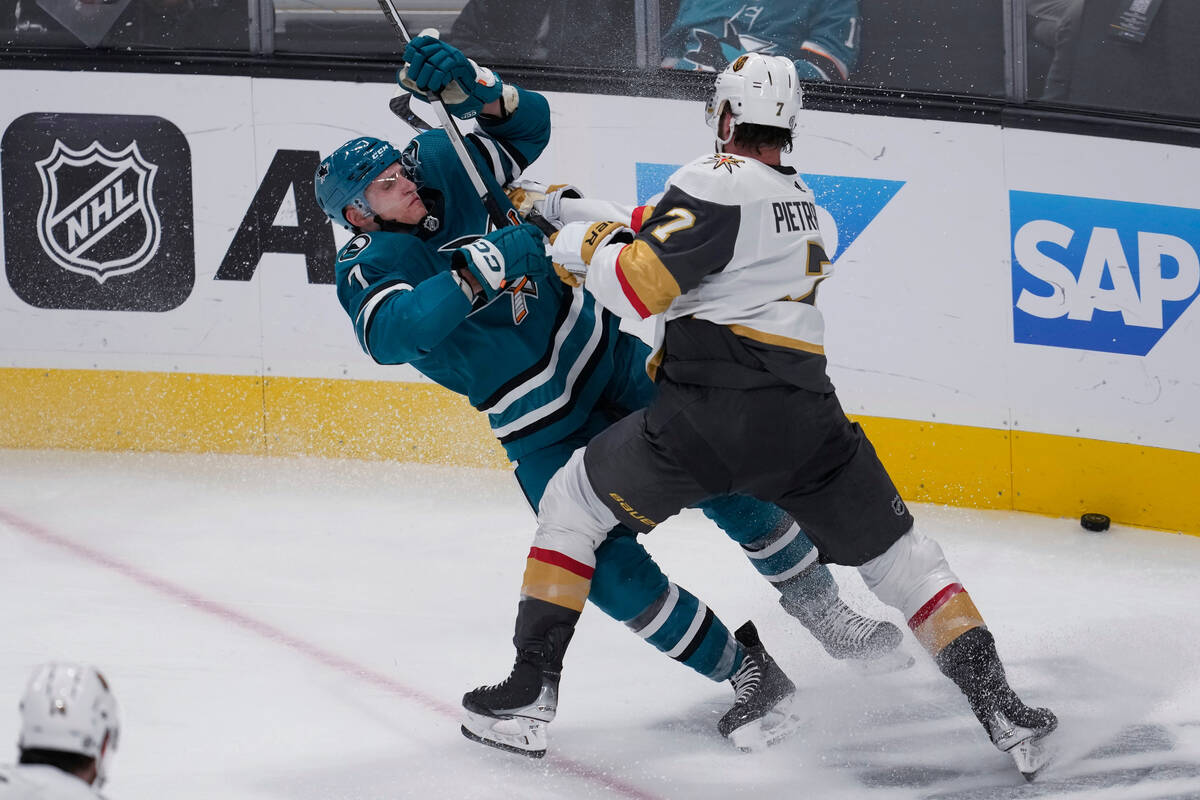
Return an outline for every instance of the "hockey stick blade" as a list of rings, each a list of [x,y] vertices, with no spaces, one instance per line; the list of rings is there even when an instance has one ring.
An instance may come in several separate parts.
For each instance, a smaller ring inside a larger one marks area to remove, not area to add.
[[[433,126],[416,113],[411,107],[412,94],[406,92],[394,95],[389,101],[389,110],[396,116],[419,132],[432,130]]]

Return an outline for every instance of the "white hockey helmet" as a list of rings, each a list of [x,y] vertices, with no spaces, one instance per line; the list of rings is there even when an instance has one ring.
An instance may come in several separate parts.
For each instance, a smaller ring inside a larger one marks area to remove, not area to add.
[[[19,749],[44,749],[81,754],[96,759],[97,779],[95,785],[100,786],[106,776],[107,763],[117,747],[119,735],[119,715],[116,701],[104,677],[95,667],[73,663],[52,662],[39,666],[34,670],[20,703],[22,723],[18,744]]]
[[[802,106],[802,92],[794,63],[786,57],[749,53],[740,56],[717,77],[714,92],[706,107],[706,122],[720,135],[719,122],[726,106],[732,112],[731,137],[734,125],[747,123],[793,130],[798,112]],[[729,142],[727,138],[720,140],[722,144]]]

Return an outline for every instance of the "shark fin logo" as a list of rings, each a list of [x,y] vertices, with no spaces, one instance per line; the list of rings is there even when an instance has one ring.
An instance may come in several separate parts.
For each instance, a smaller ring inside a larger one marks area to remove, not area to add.
[[[811,174],[802,174],[801,178],[813,191],[818,207],[818,219],[826,251],[834,262],[847,250],[899,191],[905,181]],[[654,195],[660,192],[668,179],[681,165],[638,162],[636,166],[636,179],[638,204],[644,204]]]
[[[731,17],[710,24],[709,28],[693,28],[688,32],[685,44],[686,52],[676,65],[675,69],[681,69],[716,72],[723,69],[732,62],[736,72],[745,61],[745,54],[751,53],[774,54],[778,52],[778,43],[748,34],[766,7],[746,5]],[[720,35],[714,31],[718,24],[721,28]]]
[[[56,139],[50,155],[35,163],[42,185],[42,198],[37,220],[37,233],[44,251],[56,264],[69,271],[90,276],[101,284],[112,276],[132,273],[144,267],[157,254],[161,241],[162,226],[153,199],[154,180],[159,167],[143,159],[135,140],[118,153],[110,151],[96,141],[82,151],[74,151]]]

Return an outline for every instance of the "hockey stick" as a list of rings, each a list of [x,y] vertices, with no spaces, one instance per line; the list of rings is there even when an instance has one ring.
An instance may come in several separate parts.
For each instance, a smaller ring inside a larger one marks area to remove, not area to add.
[[[430,102],[433,107],[438,119],[493,224],[497,228],[520,224],[520,219],[514,210],[510,215],[504,211],[485,183],[477,166],[467,150],[462,135],[441,99],[437,97],[431,97]],[[411,42],[411,37],[395,5],[393,0],[377,0],[381,9],[401,35],[405,43]],[[402,95],[394,98],[389,104],[389,108],[415,127],[417,127],[410,117],[420,118],[408,108],[408,116],[403,116],[396,109],[396,104],[405,109],[412,96],[406,97]]]
[[[403,91],[392,97],[389,103],[389,109],[392,113],[417,131],[422,132],[434,129],[431,125],[411,108],[412,93]]]

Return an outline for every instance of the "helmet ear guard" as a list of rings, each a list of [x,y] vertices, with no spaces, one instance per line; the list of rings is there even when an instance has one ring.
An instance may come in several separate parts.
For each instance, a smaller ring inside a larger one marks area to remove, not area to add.
[[[706,123],[717,132],[719,142],[724,145],[732,138],[734,127],[739,124],[752,124],[793,130],[802,102],[802,93],[794,63],[786,57],[750,53],[741,55],[717,77],[714,92],[705,109]],[[720,122],[726,107],[732,115],[729,134],[723,139],[720,135]]]

